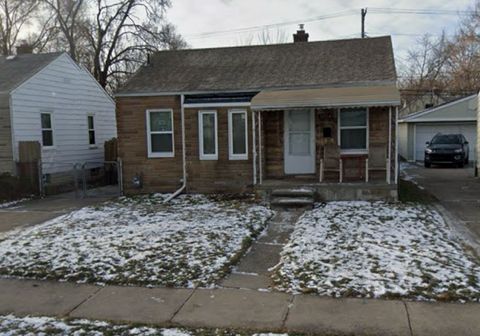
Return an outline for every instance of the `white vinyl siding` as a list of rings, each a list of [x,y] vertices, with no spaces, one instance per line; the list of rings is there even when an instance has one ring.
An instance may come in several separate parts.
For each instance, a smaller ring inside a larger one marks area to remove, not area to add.
[[[199,121],[199,154],[200,160],[218,160],[218,132],[217,111],[199,111],[198,115]]]
[[[364,153],[368,152],[368,138],[369,134],[368,127],[369,121],[368,112],[368,108],[346,108],[342,109],[339,109],[338,116],[338,140],[342,153]]]
[[[152,109],[146,111],[147,129],[148,158],[157,158],[174,157],[174,126],[173,111],[170,109]]]
[[[115,105],[113,101],[86,70],[74,63],[68,55],[63,54],[17,88],[11,94],[11,107],[15,158],[18,159],[18,142],[23,141],[37,141],[42,144],[42,133],[40,117],[41,113],[47,111],[52,113],[54,140],[54,148],[42,148],[42,169],[44,174],[51,174],[70,171],[75,163],[91,162],[89,168],[102,167],[104,158],[104,142],[117,136],[116,130]],[[87,137],[88,122],[87,115],[95,113],[95,132],[98,148],[91,149]]]
[[[246,110],[230,110],[228,113],[228,128],[229,150],[229,160],[248,160],[248,116]]]

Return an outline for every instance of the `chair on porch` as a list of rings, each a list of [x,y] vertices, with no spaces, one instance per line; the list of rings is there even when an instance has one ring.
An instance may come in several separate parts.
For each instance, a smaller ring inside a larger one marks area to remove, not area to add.
[[[387,174],[389,163],[388,165],[387,150],[387,146],[383,144],[370,144],[368,158],[366,161],[366,171],[365,178],[367,183],[369,180],[369,172],[376,171],[385,171]],[[388,175],[387,178],[388,180]]]
[[[326,143],[323,148],[323,156],[320,160],[320,182],[323,182],[326,173],[330,172],[334,172],[338,173],[339,177],[339,182],[342,182],[342,164],[339,147],[333,143]]]

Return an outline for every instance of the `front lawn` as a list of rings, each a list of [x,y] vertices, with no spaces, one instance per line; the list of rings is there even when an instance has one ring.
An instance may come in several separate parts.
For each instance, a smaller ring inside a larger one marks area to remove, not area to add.
[[[480,301],[480,262],[469,249],[464,247],[459,239],[455,237],[438,213],[425,206],[409,204],[389,204],[381,202],[333,202],[318,205],[311,211],[307,211],[298,221],[289,243],[282,252],[281,261],[274,276],[278,289],[289,292],[314,293],[336,297],[371,297],[395,298],[399,297],[423,300],[457,300]]]
[[[214,199],[198,195],[184,195],[164,205],[165,194],[123,198],[94,207],[86,207],[38,226],[12,232],[0,238],[0,274],[14,276],[44,279],[57,279],[74,281],[129,285],[178,286],[212,285],[228,271],[228,267],[238,256],[248,244],[250,239],[263,229],[267,220],[272,214],[270,210],[247,199],[242,200]]]

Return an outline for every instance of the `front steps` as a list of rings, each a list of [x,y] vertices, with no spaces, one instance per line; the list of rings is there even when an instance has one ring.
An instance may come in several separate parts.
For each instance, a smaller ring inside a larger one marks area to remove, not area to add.
[[[301,207],[312,208],[314,203],[314,197],[315,193],[313,189],[309,188],[286,188],[284,189],[276,189],[272,190],[270,197],[270,204],[275,207],[288,208],[297,208]]]

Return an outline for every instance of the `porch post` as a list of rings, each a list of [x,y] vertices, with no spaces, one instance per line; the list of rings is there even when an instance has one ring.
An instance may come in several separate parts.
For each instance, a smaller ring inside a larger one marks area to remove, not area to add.
[[[253,171],[253,185],[257,185],[257,177],[256,160],[257,156],[256,147],[256,130],[255,115],[255,111],[252,110],[252,151]]]
[[[395,159],[395,176],[394,178],[395,184],[398,184],[398,168],[399,170],[398,161],[398,111],[398,106],[396,106],[395,115]]]
[[[389,107],[389,116],[388,121],[389,123],[388,128],[389,132],[388,137],[388,159],[387,164],[386,181],[389,185],[391,182],[391,159],[392,139],[392,109],[393,108]]]
[[[259,111],[258,114],[258,124],[259,122],[258,129],[258,134],[259,140],[258,138],[259,146],[259,183],[262,184],[263,182],[263,170],[262,151],[262,111]]]

